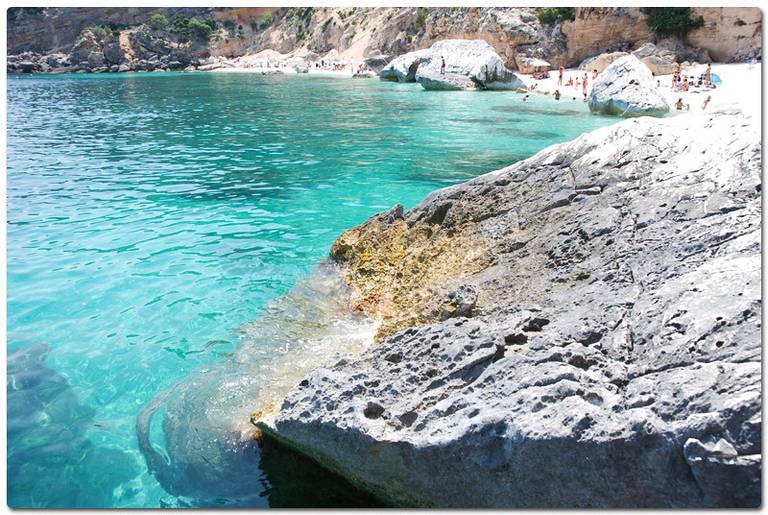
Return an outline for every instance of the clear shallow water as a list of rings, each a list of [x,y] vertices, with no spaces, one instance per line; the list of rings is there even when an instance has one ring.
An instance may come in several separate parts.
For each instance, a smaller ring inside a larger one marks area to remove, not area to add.
[[[340,232],[399,202],[410,208],[431,190],[505,166],[545,147],[614,121],[589,114],[584,103],[537,97],[525,104],[514,92],[424,92],[418,85],[335,78],[211,73],[10,77],[8,84],[8,451],[9,503],[16,507],[148,507],[211,504],[283,505],[297,503],[365,504],[365,499],[334,491],[320,479],[307,480],[306,463],[292,469],[277,456],[250,447],[237,451],[250,472],[235,472],[222,483],[196,476],[195,449],[172,448],[188,434],[179,430],[203,420],[196,434],[204,443],[216,440],[222,425],[239,426],[242,406],[258,407],[260,373],[285,365],[287,349],[313,354],[324,354],[279,328],[304,307],[336,288],[323,272],[320,287],[302,286],[305,296],[286,307],[277,299],[313,270]],[[167,398],[177,412],[160,409],[150,425],[151,447],[169,463],[176,479],[150,474],[137,437],[137,417],[155,397],[180,382],[185,385]],[[335,315],[320,314],[324,345],[353,345],[340,334],[364,332],[365,323],[350,319],[340,306]],[[222,391],[221,380],[239,375],[248,386]],[[178,487],[178,482],[198,486],[200,495]],[[218,485],[236,483],[240,488],[217,492]],[[302,321],[302,332],[318,323]]]

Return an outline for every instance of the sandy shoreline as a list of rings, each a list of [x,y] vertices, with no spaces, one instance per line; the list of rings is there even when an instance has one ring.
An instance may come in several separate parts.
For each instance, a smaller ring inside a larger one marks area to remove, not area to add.
[[[759,124],[762,110],[761,83],[761,63],[748,63],[726,64],[712,63],[712,73],[720,76],[722,82],[716,89],[700,88],[692,88],[687,92],[673,91],[671,87],[672,75],[662,75],[655,77],[660,83],[660,90],[672,109],[672,114],[700,114],[716,110],[738,108],[754,123]],[[552,69],[548,79],[537,80],[531,75],[517,74],[527,87],[536,85],[534,90],[530,91],[529,101],[534,101],[536,95],[551,95],[559,88],[563,102],[584,102],[581,86],[557,86],[558,70]],[[246,67],[236,66],[218,68],[207,72],[264,74],[279,73],[302,75],[293,68],[288,66],[270,67]],[[309,62],[307,75],[315,75],[353,78],[352,67],[348,66],[341,70],[317,69]],[[706,64],[700,64],[684,68],[683,73],[697,77],[705,72]],[[585,71],[574,68],[564,71],[564,84],[571,78],[583,77]],[[678,99],[682,99],[683,103],[689,106],[689,110],[677,111],[674,106]],[[587,93],[591,91],[593,74],[589,73]],[[701,109],[707,96],[713,97],[706,109]]]
[[[712,73],[720,76],[722,82],[716,89],[700,88],[692,88],[687,92],[672,91],[672,74],[656,76],[660,84],[660,91],[675,113],[697,114],[720,109],[739,108],[753,121],[758,123],[762,109],[761,84],[761,63],[748,63],[726,64],[712,63]],[[559,89],[565,101],[583,101],[581,86],[557,86],[558,70],[550,70],[550,79],[536,80],[530,75],[519,75],[526,86],[537,85],[531,93],[546,94],[550,95]],[[705,72],[706,64],[700,64],[682,69],[684,74],[697,77]],[[583,77],[585,71],[573,68],[564,70],[564,84],[571,78]],[[690,110],[674,111],[674,105],[681,98],[683,103],[690,106]],[[705,111],[701,108],[708,95],[712,98]],[[591,90],[593,74],[589,73],[587,93]]]

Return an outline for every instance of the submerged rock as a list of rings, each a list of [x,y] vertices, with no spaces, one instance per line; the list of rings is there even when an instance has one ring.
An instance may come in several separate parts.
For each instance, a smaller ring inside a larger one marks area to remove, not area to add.
[[[615,61],[598,76],[593,85],[588,98],[588,104],[591,111],[620,116],[639,116],[646,115],[659,116],[669,112],[669,106],[664,97],[658,90],[652,74],[649,68],[633,55],[628,55]]]
[[[503,89],[516,89],[523,86],[522,81],[512,72],[505,67],[501,58],[487,42],[479,40],[444,40],[433,44],[430,48],[406,54],[395,59],[378,73],[381,79],[396,80],[400,82],[417,82],[429,90]],[[445,63],[445,71],[442,70],[443,59]]]
[[[400,505],[459,507],[757,507],[761,501],[761,134],[738,113],[709,113],[693,123],[686,117],[629,120],[547,149],[515,165],[436,192],[407,213],[399,206],[345,233],[333,246],[332,255],[344,268],[347,280],[358,292],[357,304],[382,322],[378,345],[315,370],[287,395],[275,419],[258,422],[263,431],[385,499]]]

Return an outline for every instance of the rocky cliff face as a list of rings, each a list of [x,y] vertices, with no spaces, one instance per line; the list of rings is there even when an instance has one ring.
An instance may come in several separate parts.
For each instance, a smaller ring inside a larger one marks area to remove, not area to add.
[[[559,56],[561,61],[570,64],[579,63],[585,59],[610,50],[614,50],[634,48],[652,39],[652,35],[645,20],[645,16],[636,8],[584,7],[586,8],[576,8],[574,21],[563,21],[562,31],[568,43],[563,56]]]
[[[709,53],[713,60],[722,62],[741,61],[762,58],[762,12],[757,8],[722,8],[694,8],[695,16],[702,16],[705,22],[704,26],[689,33],[686,40],[689,45],[706,49]]]
[[[7,11],[8,21],[8,54],[13,55],[25,52],[50,53],[59,52],[68,53],[82,32],[89,27],[95,25],[110,25],[123,28],[134,27],[147,22],[151,14],[158,13],[163,14],[170,19],[178,15],[207,17],[210,13],[212,8],[161,8],[139,7],[52,7],[50,8],[12,8]]]
[[[170,21],[181,15],[215,21],[220,25],[206,42],[187,51],[190,63],[211,56],[236,57],[269,49],[315,59],[340,59],[352,64],[368,59],[372,62],[385,62],[398,55],[424,48],[444,39],[482,39],[488,42],[502,58],[506,67],[512,70],[520,69],[531,58],[545,59],[555,66],[576,66],[586,58],[608,51],[632,50],[655,38],[650,32],[644,15],[636,8],[574,8],[574,19],[546,24],[539,23],[536,8],[503,7],[499,8],[335,8],[329,7],[287,8],[15,8],[8,11],[8,42],[9,56],[30,52],[44,55],[53,53],[68,54],[87,28],[96,25],[111,25],[123,37],[141,30],[151,14],[161,13]],[[705,60],[708,55],[719,61],[743,60],[761,57],[761,12],[755,8],[698,8],[694,14],[704,16],[705,26],[690,33],[686,42],[669,40],[664,46],[674,48],[680,59]],[[11,60],[11,71],[47,71],[34,54]],[[160,69],[163,55],[145,61]],[[163,38],[177,44],[173,37],[167,34]],[[179,61],[169,57],[166,62]]]
[[[465,507],[649,507],[760,506],[761,455],[761,305],[760,278],[761,148],[759,130],[736,112],[662,119],[636,118],[550,148],[525,161],[465,183],[434,192],[413,210],[392,209],[343,234],[333,247],[332,257],[344,266],[347,280],[358,292],[357,305],[380,320],[379,345],[313,371],[286,398],[275,419],[259,422],[263,431],[392,502],[409,505]]]

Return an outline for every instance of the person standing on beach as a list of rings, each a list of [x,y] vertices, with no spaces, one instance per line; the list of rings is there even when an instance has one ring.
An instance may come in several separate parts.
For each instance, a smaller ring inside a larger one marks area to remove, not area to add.
[[[444,56],[441,56],[441,66],[440,73],[441,75],[445,75],[445,71],[446,65],[445,61]]]
[[[562,86],[563,84],[564,70],[563,66],[559,67],[558,86]]]
[[[705,84],[708,85],[711,83],[711,63],[708,63],[707,66],[705,73]]]
[[[587,73],[585,73],[583,78],[582,85],[582,92],[585,97],[587,94],[588,77]]]

